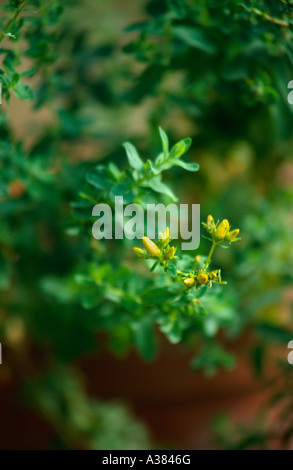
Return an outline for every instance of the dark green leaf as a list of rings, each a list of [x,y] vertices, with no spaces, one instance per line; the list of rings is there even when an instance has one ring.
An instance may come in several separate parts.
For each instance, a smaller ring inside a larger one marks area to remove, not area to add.
[[[134,340],[137,347],[142,357],[147,361],[154,359],[157,349],[157,345],[155,337],[154,324],[152,317],[145,317],[132,325],[134,333]]]
[[[167,269],[168,273],[173,277],[177,276],[177,271],[176,266],[172,264],[168,264]]]
[[[214,53],[217,50],[213,44],[206,35],[204,31],[201,30],[194,27],[182,26],[175,26],[173,29],[173,33],[176,37],[180,39],[188,45],[195,48],[207,53],[210,54]]]

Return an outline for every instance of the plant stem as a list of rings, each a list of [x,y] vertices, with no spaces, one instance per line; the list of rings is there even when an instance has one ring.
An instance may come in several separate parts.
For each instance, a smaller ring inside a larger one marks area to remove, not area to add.
[[[16,21],[18,17],[21,12],[26,6],[30,1],[31,0],[28,0],[23,3],[19,5],[15,13],[12,18],[7,27],[0,35],[0,44],[4,38],[9,32],[12,27]]]
[[[211,246],[209,254],[205,263],[203,267],[203,271],[205,272],[209,265],[211,260],[211,258],[216,246],[217,245],[215,241],[213,241],[212,246]]]
[[[189,274],[187,273],[185,273],[177,269],[177,274],[185,277],[188,277]]]

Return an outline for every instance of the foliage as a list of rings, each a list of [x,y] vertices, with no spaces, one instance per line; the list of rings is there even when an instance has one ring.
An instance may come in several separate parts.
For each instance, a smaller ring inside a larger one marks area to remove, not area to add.
[[[287,84],[292,78],[292,1],[207,1],[145,0],[144,20],[125,28],[123,52],[117,42],[99,39],[82,24],[82,8],[67,1],[14,0],[1,7],[0,29],[1,81],[4,101],[0,111],[0,268],[1,312],[0,338],[5,348],[15,355],[9,366],[12,375],[38,376],[27,389],[28,400],[51,422],[64,446],[90,448],[149,447],[147,437],[119,405],[113,413],[111,406],[88,398],[79,384],[79,376],[60,365],[97,349],[97,332],[107,332],[108,346],[121,357],[133,344],[147,361],[154,358],[159,347],[155,325],[174,343],[187,342],[196,353],[191,366],[213,374],[219,367],[233,368],[235,359],[221,347],[217,334],[222,330],[229,336],[240,334],[248,325],[257,333],[258,343],[253,355],[255,370],[262,371],[272,342],[291,335],[291,316],[280,315],[285,290],[292,284],[292,223],[288,214],[292,206],[292,191],[282,175],[289,164],[292,129],[292,108],[287,99]],[[113,204],[116,195],[123,195],[125,203],[184,201],[200,203],[204,220],[212,213],[223,222],[217,227],[209,216],[206,225],[214,247],[232,234],[226,220],[241,230],[241,241],[231,250],[217,249],[213,256],[213,265],[221,266],[227,286],[222,286],[220,269],[210,269],[209,240],[201,240],[200,253],[184,254],[168,238],[168,232],[156,242],[160,255],[141,248],[135,250],[145,261],[137,260],[127,240],[98,242],[92,239],[92,206],[98,202]],[[7,104],[31,99],[36,116],[28,135],[17,130]],[[136,145],[124,143],[129,166],[121,162],[121,142],[131,139]],[[158,150],[157,127],[162,125],[175,146],[170,146],[166,133],[160,128],[162,150]],[[33,372],[28,365],[34,361],[36,349],[43,359]],[[36,114],[44,110],[51,116],[47,123],[40,123]],[[280,367],[280,373],[286,382],[291,371]],[[140,154],[158,154],[155,160],[141,158]],[[269,445],[269,435],[262,435],[260,445]],[[149,270],[155,262],[161,262],[152,275]],[[23,350],[28,363],[22,372]],[[189,162],[181,158],[189,148]],[[118,422],[121,428],[111,435]]]
[[[1,108],[0,131],[1,135],[0,150],[1,226],[0,245],[1,249],[0,284],[2,293],[1,304],[1,340],[5,353],[5,369],[7,377],[24,376],[28,384],[26,391],[27,402],[41,413],[51,424],[63,447],[84,448],[146,448],[150,445],[145,431],[122,405],[109,404],[89,399],[81,387],[79,376],[74,377],[60,362],[69,361],[95,346],[94,330],[80,317],[80,306],[72,297],[72,303],[66,305],[70,291],[67,280],[82,251],[82,244],[72,244],[65,233],[66,221],[70,213],[70,201],[85,172],[81,166],[76,170],[61,148],[70,131],[70,125],[63,126],[65,112],[57,105],[59,123],[25,137],[22,141],[16,136],[7,114]],[[58,25],[63,8],[61,2],[15,1],[1,8],[7,13],[1,19],[1,53],[3,60],[1,75],[3,98],[9,103],[12,92],[20,100],[32,99],[34,95],[32,88],[24,81],[29,77],[35,76],[39,78],[39,88],[35,94],[34,102],[36,109],[46,104],[55,88],[50,88],[55,78],[61,94],[62,85],[58,77],[49,71],[56,61],[55,47],[67,32]],[[45,372],[49,363],[54,365],[50,371]],[[24,72],[18,72],[29,64],[30,68]],[[36,362],[36,354],[41,359]]]
[[[197,2],[169,0],[146,1],[147,20],[131,25],[126,31],[136,33],[138,37],[125,47],[125,51],[134,56],[136,60],[144,64],[144,69],[136,78],[136,83],[129,91],[128,98],[136,103],[152,94],[160,104],[159,112],[155,107],[156,116],[161,120],[167,113],[181,111],[197,124],[201,144],[208,145],[208,139],[212,136],[212,143],[238,138],[246,138],[258,144],[259,153],[264,153],[277,135],[288,138],[291,134],[292,110],[287,101],[287,85],[292,77],[292,2],[256,1],[238,2],[234,0],[228,0],[207,2],[203,0]],[[265,125],[273,131],[271,136],[255,131]],[[170,80],[170,75],[176,76],[176,80]]]
[[[123,265],[130,243],[126,240],[109,240],[99,241],[93,245],[90,232],[93,223],[92,208],[97,202],[112,205],[117,194],[123,196],[125,205],[130,202],[139,203],[145,208],[147,202],[154,200],[158,203],[158,197],[167,198],[172,201],[177,200],[170,188],[161,181],[161,173],[175,165],[190,171],[198,170],[197,163],[189,164],[180,159],[190,144],[190,139],[185,139],[175,144],[169,152],[169,140],[161,128],[162,150],[153,163],[150,159],[145,164],[131,143],[124,144],[129,164],[127,168],[122,171],[111,163],[106,166],[99,165],[94,172],[90,172],[86,178],[88,184],[80,194],[80,200],[73,204],[79,226],[71,226],[68,231],[75,234],[74,227],[81,233],[87,234],[88,244],[92,247],[90,254],[91,263],[87,263],[75,277],[76,281],[81,287],[80,293],[82,306],[95,312],[92,322],[92,327],[98,329],[106,328],[110,334],[110,345],[114,345],[111,336],[115,336],[115,346],[119,352],[128,347],[133,340],[144,359],[149,360],[154,358],[157,347],[154,326],[157,322],[161,330],[173,344],[183,340],[191,341],[195,334],[202,336],[199,343],[200,348],[204,348],[205,342],[216,333],[219,328],[232,320],[233,315],[229,308],[221,314],[220,299],[218,308],[210,313],[215,319],[206,318],[205,302],[202,298],[213,284],[223,285],[220,269],[207,272],[216,245],[237,240],[237,231],[229,231],[229,223],[225,220],[218,226],[209,215],[210,225],[206,227],[212,238],[212,245],[209,255],[205,256],[183,253],[175,257],[176,248],[170,246],[170,234],[168,226],[156,243],[143,236],[144,250],[134,247],[134,251],[139,258],[152,261],[151,272],[158,264],[164,267],[167,277],[159,274],[151,281],[147,272],[131,264],[127,267]],[[199,294],[191,288],[203,286]],[[216,303],[219,293],[216,289],[213,295]],[[68,301],[72,303],[72,296],[68,295]],[[181,286],[176,284],[176,280],[180,280]],[[183,271],[192,267],[192,271]]]

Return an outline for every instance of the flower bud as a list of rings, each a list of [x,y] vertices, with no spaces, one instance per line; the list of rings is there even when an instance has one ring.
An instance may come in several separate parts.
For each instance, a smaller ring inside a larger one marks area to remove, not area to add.
[[[195,262],[198,263],[201,261],[201,256],[200,255],[196,255],[194,259]]]
[[[195,280],[192,278],[187,278],[184,280],[184,284],[189,288],[192,288],[195,284]]]
[[[215,233],[215,236],[216,240],[223,240],[225,237],[229,229],[229,223],[227,219],[224,219],[219,225]]]
[[[207,220],[207,226],[210,231],[213,231],[215,227],[215,225],[214,218],[210,215],[208,215]]]
[[[174,247],[170,247],[166,250],[165,255],[165,259],[172,259],[174,257],[175,253],[175,249]]]
[[[227,241],[231,242],[234,241],[239,233],[239,229],[236,229],[228,233],[227,238],[226,236]]]
[[[170,240],[170,232],[169,227],[166,227],[165,231],[160,233],[160,239],[165,240],[167,239]]]
[[[145,258],[146,254],[144,250],[140,248],[136,247],[133,248],[134,253],[139,257],[137,258]]]
[[[213,272],[209,273],[209,276],[211,280],[214,280],[218,278],[218,271],[211,271]]]
[[[204,273],[199,273],[197,277],[197,282],[200,284],[206,284],[208,281],[208,275]]]
[[[142,239],[143,244],[147,252],[152,256],[159,256],[161,253],[161,251],[157,245],[151,240],[147,237],[144,236]]]

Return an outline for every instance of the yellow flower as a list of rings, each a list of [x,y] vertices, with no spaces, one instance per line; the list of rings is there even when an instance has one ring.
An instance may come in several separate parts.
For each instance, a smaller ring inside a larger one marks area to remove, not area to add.
[[[215,233],[215,237],[218,241],[224,239],[229,229],[229,223],[227,219],[224,219],[219,225]]]
[[[198,263],[201,261],[201,256],[200,255],[196,255],[194,259],[195,262]]]
[[[147,237],[144,236],[142,239],[143,244],[147,252],[152,256],[159,256],[161,253],[161,251],[157,245],[151,240]]]
[[[140,258],[144,258],[146,255],[145,251],[143,249],[136,247],[134,247],[133,250],[138,257]]]
[[[197,282],[200,284],[206,284],[208,281],[208,275],[204,273],[199,273],[197,277]]]
[[[195,284],[195,280],[192,278],[187,278],[184,280],[184,284],[189,288],[192,288]]]
[[[166,250],[165,255],[165,259],[172,259],[174,257],[175,253],[175,249],[174,247],[170,247]]]
[[[210,231],[213,231],[215,229],[215,225],[214,218],[210,215],[208,215],[207,220],[207,226]]]
[[[230,242],[234,241],[239,233],[239,229],[237,229],[233,230],[234,231],[228,233],[227,238],[226,236],[227,241],[231,241]]]

